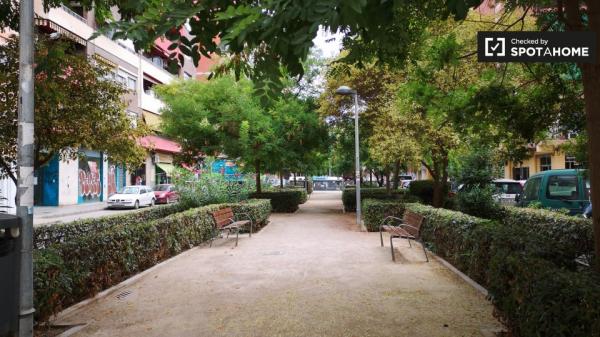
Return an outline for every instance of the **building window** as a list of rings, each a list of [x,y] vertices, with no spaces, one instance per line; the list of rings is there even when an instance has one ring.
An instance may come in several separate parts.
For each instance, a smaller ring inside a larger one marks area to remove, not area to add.
[[[540,156],[540,171],[544,171],[551,170],[552,168],[551,160],[551,156],[549,155],[542,155],[544,156]]]
[[[576,159],[574,156],[570,156],[568,155],[566,156],[565,157],[565,168],[568,169],[576,169],[578,166]]]
[[[513,169],[513,179],[516,180],[527,180],[529,177],[529,167],[516,167],[514,168]]]
[[[135,78],[129,77],[128,77],[127,81],[127,85],[128,89],[135,91],[136,89],[136,84],[137,80]]]

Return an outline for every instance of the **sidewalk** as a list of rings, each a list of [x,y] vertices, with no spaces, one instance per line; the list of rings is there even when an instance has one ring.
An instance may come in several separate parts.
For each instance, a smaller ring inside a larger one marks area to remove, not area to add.
[[[244,236],[236,249],[230,239],[217,240],[211,249],[206,246],[195,248],[152,270],[134,282],[105,297],[59,317],[55,324],[87,324],[76,336],[344,336],[483,336],[483,331],[501,327],[492,314],[492,305],[477,291],[436,261],[425,262],[421,248],[410,248],[399,240],[398,263],[391,262],[389,247],[380,247],[378,233],[358,232],[355,226],[353,214],[342,214],[340,194],[315,192],[296,214],[273,214],[269,225],[251,238]]]
[[[94,202],[85,204],[58,206],[34,206],[34,225],[49,225],[55,223],[75,221],[80,219],[91,218],[110,215],[121,214],[132,211],[133,210],[108,210],[106,202]]]

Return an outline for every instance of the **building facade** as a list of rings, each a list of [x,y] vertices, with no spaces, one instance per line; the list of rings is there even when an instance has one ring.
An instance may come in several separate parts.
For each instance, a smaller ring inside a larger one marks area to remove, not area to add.
[[[563,146],[567,141],[566,137],[546,140],[536,144],[531,144],[529,148],[531,156],[521,162],[506,162],[504,169],[504,178],[518,180],[526,180],[532,175],[546,170],[563,169],[574,169],[579,167],[575,157],[564,152]]]
[[[95,62],[100,62],[112,70],[109,78],[125,86],[128,90],[123,98],[126,103],[126,112],[132,118],[132,122],[142,122],[147,124],[154,134],[139,140],[140,144],[148,150],[146,160],[138,169],[129,171],[121,164],[108,161],[106,154],[90,149],[79,149],[85,153],[85,159],[62,161],[55,158],[36,172],[35,189],[35,205],[53,206],[78,204],[105,201],[110,194],[114,193],[127,184],[140,184],[153,185],[159,183],[170,182],[170,176],[174,168],[174,158],[181,150],[180,145],[160,134],[160,121],[161,109],[164,105],[156,96],[153,89],[155,85],[166,84],[176,79],[194,79],[204,74],[210,66],[211,60],[205,60],[196,68],[190,58],[186,56],[184,64],[171,72],[167,66],[169,53],[167,49],[170,43],[159,38],[149,52],[141,53],[135,51],[131,41],[121,40],[113,40],[107,36],[101,35],[92,40],[88,40],[97,30],[98,26],[94,19],[94,13],[75,4],[51,9],[45,13],[41,0],[36,0],[34,4],[36,29],[42,34],[54,34],[71,41],[77,50]],[[10,194],[13,190],[12,181],[3,181],[1,193]],[[182,34],[188,34],[183,27]],[[197,74],[201,70],[203,74]]]

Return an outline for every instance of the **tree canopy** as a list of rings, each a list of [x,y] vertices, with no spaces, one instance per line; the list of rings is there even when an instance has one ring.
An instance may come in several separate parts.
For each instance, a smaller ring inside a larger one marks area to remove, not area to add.
[[[141,163],[145,155],[144,149],[137,143],[137,139],[147,133],[143,125],[133,126],[137,121],[127,116],[122,98],[126,90],[123,86],[107,79],[108,69],[99,64],[93,64],[83,55],[78,54],[72,50],[67,42],[57,41],[45,41],[40,37],[36,43],[35,92],[35,167],[38,168],[57,155],[62,159],[73,159],[83,155],[79,149],[92,149],[105,152],[112,161],[135,166]],[[0,45],[0,85],[0,130],[0,171],[9,176],[16,181],[14,172],[17,156],[17,147],[18,71],[19,67],[18,50],[18,38],[10,37],[5,45]]]

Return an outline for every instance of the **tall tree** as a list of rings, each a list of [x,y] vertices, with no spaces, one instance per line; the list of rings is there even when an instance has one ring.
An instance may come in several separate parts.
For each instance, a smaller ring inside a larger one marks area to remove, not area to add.
[[[126,90],[123,86],[107,79],[108,69],[99,64],[92,63],[83,55],[78,54],[70,48],[69,43],[62,41],[46,41],[40,36],[36,44],[35,91],[35,168],[41,167],[56,155],[63,159],[74,159],[84,154],[79,151],[83,148],[105,152],[112,161],[137,166],[142,162],[145,156],[145,151],[136,141],[148,132],[141,124],[127,116],[122,98]],[[18,55],[18,38],[10,37],[5,45],[0,45],[0,115],[0,166],[0,171],[16,182],[14,171],[16,163],[17,137],[17,101],[19,60]]]
[[[253,92],[254,88],[249,80],[236,81],[230,77],[222,77],[209,82],[189,81],[181,81],[157,87],[157,93],[166,104],[162,116],[162,127],[165,134],[179,141],[183,148],[183,161],[191,162],[200,154],[214,156],[225,154],[232,158],[239,158],[246,168],[253,168],[256,175],[257,191],[261,191],[260,176],[271,157],[272,152],[278,145],[271,116],[266,112]]]

